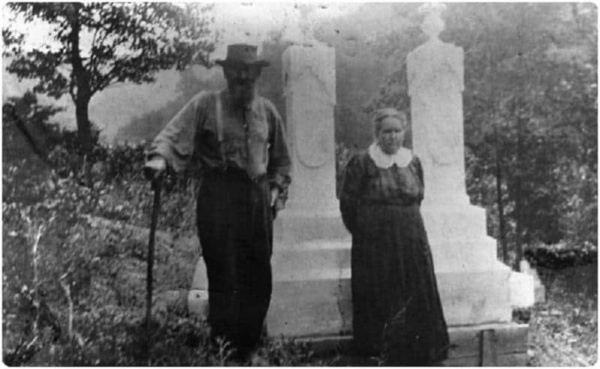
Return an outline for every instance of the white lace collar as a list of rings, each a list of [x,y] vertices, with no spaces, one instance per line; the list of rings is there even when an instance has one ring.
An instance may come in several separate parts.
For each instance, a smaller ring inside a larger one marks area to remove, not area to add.
[[[368,149],[368,153],[371,159],[373,160],[377,167],[386,169],[391,167],[395,164],[399,167],[405,167],[409,164],[412,159],[412,151],[403,147],[401,147],[394,155],[389,155],[383,152],[377,143],[373,143]]]

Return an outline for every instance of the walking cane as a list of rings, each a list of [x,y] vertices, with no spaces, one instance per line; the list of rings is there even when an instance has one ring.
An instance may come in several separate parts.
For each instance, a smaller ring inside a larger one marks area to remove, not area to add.
[[[152,188],[154,192],[154,196],[149,239],[149,243],[147,265],[147,279],[146,310],[146,331],[148,340],[150,340],[151,309],[152,305],[153,279],[153,269],[154,255],[155,237],[160,207],[160,199],[162,183],[162,175],[152,182]]]

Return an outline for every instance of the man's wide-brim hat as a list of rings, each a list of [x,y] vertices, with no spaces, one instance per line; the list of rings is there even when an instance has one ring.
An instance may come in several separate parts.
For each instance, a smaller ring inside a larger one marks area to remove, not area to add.
[[[252,45],[244,44],[233,44],[228,46],[226,59],[222,60],[216,60],[215,63],[222,66],[248,66],[252,65],[254,66],[265,67],[271,64],[265,60],[258,59],[257,51],[257,47]]]

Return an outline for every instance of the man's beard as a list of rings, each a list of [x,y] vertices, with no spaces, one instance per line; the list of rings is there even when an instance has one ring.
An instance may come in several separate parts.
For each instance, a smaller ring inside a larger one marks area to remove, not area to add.
[[[232,101],[235,105],[244,106],[252,102],[255,96],[255,87],[254,83],[239,82],[235,81],[228,84],[228,87]]]

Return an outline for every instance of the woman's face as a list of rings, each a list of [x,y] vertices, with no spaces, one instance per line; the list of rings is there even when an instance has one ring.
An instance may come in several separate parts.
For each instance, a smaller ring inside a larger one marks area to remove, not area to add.
[[[383,152],[389,155],[393,155],[399,150],[403,143],[406,131],[404,123],[399,119],[395,117],[388,117],[381,121],[380,129],[377,135],[377,142]]]

